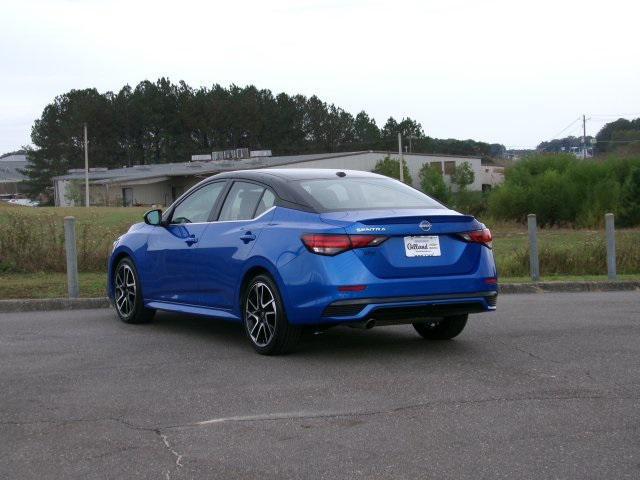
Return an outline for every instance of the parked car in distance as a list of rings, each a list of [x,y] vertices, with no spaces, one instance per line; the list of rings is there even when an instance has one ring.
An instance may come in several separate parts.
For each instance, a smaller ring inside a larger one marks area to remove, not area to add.
[[[32,207],[38,207],[41,203],[37,201],[24,198],[13,198],[8,200],[8,203],[14,205]]]
[[[343,324],[361,328],[397,324],[412,324],[418,334],[429,340],[452,339],[464,329],[469,314],[495,310],[497,297],[497,279],[489,230],[473,217],[452,211],[428,196],[396,180],[368,172],[315,169],[263,169],[224,173],[207,178],[187,191],[164,212],[157,209],[145,213],[144,222],[133,225],[128,232],[116,240],[109,261],[108,292],[119,318],[128,323],[149,322],[157,310],[203,315],[242,323],[253,348],[261,354],[279,354],[293,349],[304,327],[321,329]]]

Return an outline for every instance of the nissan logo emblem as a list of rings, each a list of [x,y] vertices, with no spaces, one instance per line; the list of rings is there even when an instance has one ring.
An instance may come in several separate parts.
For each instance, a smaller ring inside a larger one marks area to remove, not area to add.
[[[432,225],[429,221],[425,220],[423,220],[419,225],[420,229],[426,232],[427,231],[428,231],[431,229]]]

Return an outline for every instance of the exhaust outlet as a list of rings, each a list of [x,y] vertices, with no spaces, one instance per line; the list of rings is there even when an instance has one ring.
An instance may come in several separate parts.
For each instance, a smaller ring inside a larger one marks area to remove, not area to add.
[[[363,329],[372,329],[375,325],[376,324],[375,319],[367,319],[367,320],[356,322],[349,323],[348,326],[352,328]]]

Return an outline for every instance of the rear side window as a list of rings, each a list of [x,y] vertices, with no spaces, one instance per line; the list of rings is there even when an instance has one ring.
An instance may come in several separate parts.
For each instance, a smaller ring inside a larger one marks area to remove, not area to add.
[[[255,184],[246,182],[235,182],[229,192],[223,206],[219,217],[219,221],[241,220],[247,220],[253,218],[259,203],[266,188]]]
[[[262,214],[275,205],[276,198],[272,191],[268,189],[266,189],[263,194],[258,204],[254,217],[256,217]]]
[[[173,210],[171,224],[192,223],[196,223],[207,222],[210,214],[225,185],[225,182],[216,182],[204,186],[193,192],[187,197]]]
[[[324,211],[374,209],[413,208],[446,208],[436,201],[421,192],[395,180],[384,178],[350,178],[303,180],[298,182],[300,186]]]

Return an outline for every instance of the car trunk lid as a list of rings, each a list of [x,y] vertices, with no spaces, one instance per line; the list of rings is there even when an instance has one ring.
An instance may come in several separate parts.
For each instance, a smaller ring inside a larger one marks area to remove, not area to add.
[[[398,278],[455,275],[467,274],[475,270],[479,261],[482,245],[465,241],[459,234],[482,228],[482,224],[473,217],[446,209],[409,210],[399,209],[397,210],[366,210],[324,213],[320,216],[324,222],[341,227],[351,235],[373,234],[389,237],[384,243],[376,247],[356,249],[354,252],[371,272],[380,278]]]

